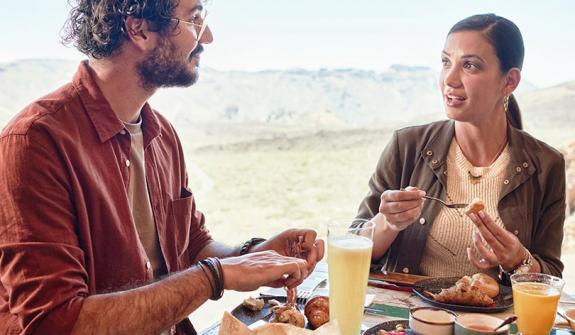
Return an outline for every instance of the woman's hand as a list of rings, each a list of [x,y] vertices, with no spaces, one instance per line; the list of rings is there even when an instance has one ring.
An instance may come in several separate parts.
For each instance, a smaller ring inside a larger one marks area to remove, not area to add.
[[[382,193],[379,209],[379,212],[384,215],[390,228],[397,231],[403,230],[416,221],[421,214],[423,206],[425,192],[414,187],[409,186],[403,190],[387,190]]]
[[[505,271],[510,271],[516,268],[523,262],[528,252],[516,236],[502,227],[497,225],[493,219],[485,211],[481,211],[476,214],[469,214],[470,218],[477,228],[473,233],[473,240],[474,250],[467,248],[468,257],[473,265],[482,270],[488,269],[500,265]],[[490,247],[488,248],[483,242],[484,241]]]

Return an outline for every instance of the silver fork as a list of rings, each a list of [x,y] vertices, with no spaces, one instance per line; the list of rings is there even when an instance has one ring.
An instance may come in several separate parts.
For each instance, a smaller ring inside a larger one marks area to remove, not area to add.
[[[462,203],[456,203],[450,204],[438,198],[433,197],[426,195],[425,194],[424,198],[437,201],[449,208],[456,209],[460,208],[464,208],[468,206],[468,204]]]
[[[300,290],[302,291],[298,291],[298,295],[296,301],[298,305],[302,305],[302,306],[306,304],[308,300],[312,297],[313,291],[309,290]]]

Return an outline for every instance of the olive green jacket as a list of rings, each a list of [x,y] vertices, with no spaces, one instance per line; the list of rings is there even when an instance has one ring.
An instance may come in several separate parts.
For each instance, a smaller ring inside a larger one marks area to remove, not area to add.
[[[534,138],[525,132],[509,126],[508,131],[509,150],[511,158],[498,203],[498,210],[502,221],[507,230],[514,233],[540,263],[544,273],[561,276],[563,265],[560,259],[566,206],[565,201],[565,161],[560,153],[548,145]],[[370,191],[360,205],[357,217],[368,219],[377,215],[382,192],[389,189],[397,189],[413,186],[426,191],[428,195],[442,199],[446,198],[447,165],[446,161],[450,145],[454,135],[454,122],[449,120],[436,122],[427,125],[410,127],[396,131],[380,158],[375,172],[369,182]],[[431,227],[441,208],[438,203],[427,201],[420,218],[399,234],[386,253],[377,263],[383,265],[383,270],[416,274],[420,274],[419,266]]]

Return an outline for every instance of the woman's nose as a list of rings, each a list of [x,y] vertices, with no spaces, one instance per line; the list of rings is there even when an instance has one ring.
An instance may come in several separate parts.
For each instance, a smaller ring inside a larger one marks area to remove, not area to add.
[[[460,74],[459,73],[458,69],[454,67],[450,67],[452,68],[444,69],[443,72],[443,80],[445,85],[451,87],[457,87],[461,86]]]

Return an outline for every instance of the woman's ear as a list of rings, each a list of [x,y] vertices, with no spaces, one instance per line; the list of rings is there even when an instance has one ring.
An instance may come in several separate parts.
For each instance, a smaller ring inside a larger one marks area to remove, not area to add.
[[[504,95],[507,96],[511,95],[515,90],[519,84],[519,83],[521,79],[521,70],[515,67],[509,70],[506,75],[505,78]]]
[[[154,48],[155,46],[152,40],[150,32],[148,28],[148,24],[146,20],[132,17],[133,16],[128,16],[125,21],[125,28],[128,37],[135,47],[143,51],[150,50]]]

